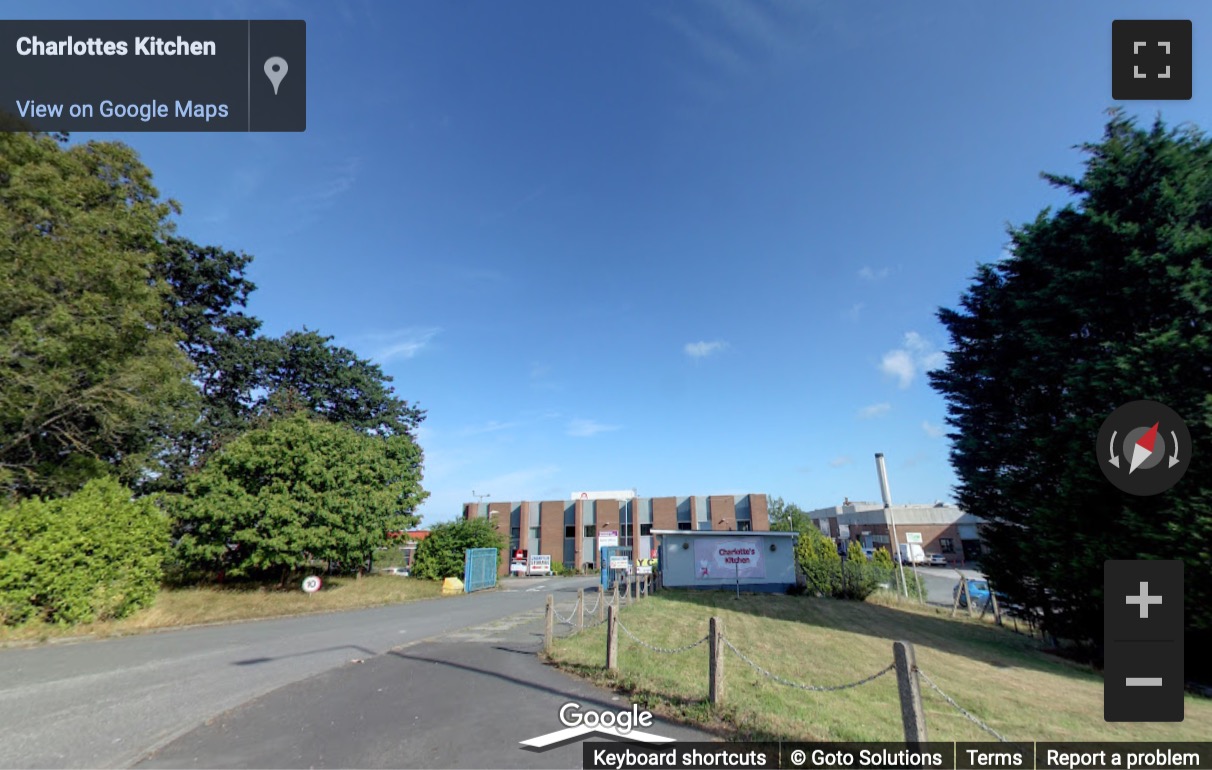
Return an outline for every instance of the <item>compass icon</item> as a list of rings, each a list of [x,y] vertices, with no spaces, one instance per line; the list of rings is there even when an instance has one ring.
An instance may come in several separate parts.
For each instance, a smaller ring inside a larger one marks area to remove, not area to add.
[[[1122,491],[1139,496],[1150,496],[1166,491],[1180,480],[1190,461],[1190,435],[1186,424],[1178,414],[1165,405],[1154,401],[1140,400],[1125,404],[1114,411],[1103,423],[1097,439],[1096,452],[1100,467],[1109,481]]]

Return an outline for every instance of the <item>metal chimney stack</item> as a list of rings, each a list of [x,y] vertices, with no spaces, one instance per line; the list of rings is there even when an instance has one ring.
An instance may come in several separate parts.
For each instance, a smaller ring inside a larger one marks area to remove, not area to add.
[[[888,482],[884,457],[883,453],[876,453],[875,458],[884,505],[885,516],[890,530],[892,555],[897,558],[900,554],[899,540],[897,535]],[[898,558],[899,570],[901,577],[901,584],[904,595],[908,597],[906,579],[905,581],[903,558]]]
[[[891,508],[891,503],[890,492],[887,477],[884,454],[876,452],[875,457],[882,497],[885,508]]]

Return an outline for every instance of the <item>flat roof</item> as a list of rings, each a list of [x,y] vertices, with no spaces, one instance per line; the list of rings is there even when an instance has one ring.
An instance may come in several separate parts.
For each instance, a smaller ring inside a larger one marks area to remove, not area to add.
[[[651,530],[652,535],[675,535],[708,536],[746,537],[761,536],[775,536],[794,537],[798,536],[799,532],[769,531],[738,531],[716,530]]]

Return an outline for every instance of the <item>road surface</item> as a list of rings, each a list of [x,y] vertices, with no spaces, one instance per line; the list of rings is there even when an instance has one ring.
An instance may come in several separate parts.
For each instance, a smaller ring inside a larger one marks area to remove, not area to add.
[[[215,717],[274,692],[346,666],[355,660],[370,661],[400,646],[500,620],[519,613],[541,611],[548,593],[555,593],[559,610],[567,613],[575,602],[577,588],[597,586],[596,577],[509,581],[509,589],[364,610],[197,628],[113,639],[0,650],[0,768],[128,767]]]

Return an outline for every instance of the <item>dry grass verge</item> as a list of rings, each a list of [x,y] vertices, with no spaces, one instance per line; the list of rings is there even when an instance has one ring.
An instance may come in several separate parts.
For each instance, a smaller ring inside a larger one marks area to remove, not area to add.
[[[107,637],[202,624],[239,621],[364,608],[441,597],[441,582],[384,575],[370,575],[359,580],[354,577],[327,578],[318,594],[307,595],[295,584],[284,590],[261,586],[169,588],[161,590],[153,604],[125,619],[67,627],[35,623],[13,628],[0,627],[0,644],[46,641],[53,639],[82,636]]]
[[[640,639],[657,647],[676,648],[705,637],[711,615],[722,617],[725,637],[751,660],[777,675],[802,684],[837,685],[867,677],[891,663],[893,640],[912,641],[920,669],[959,704],[1010,741],[1093,741],[1114,740],[1199,741],[1212,734],[1212,701],[1188,695],[1185,722],[1166,724],[1114,724],[1103,722],[1101,676],[1093,670],[1046,653],[1037,639],[933,609],[788,596],[742,595],[738,601],[731,593],[668,591],[621,610],[621,622]],[[716,709],[706,704],[708,677],[706,644],[681,654],[663,654],[644,648],[620,631],[619,673],[605,673],[605,624],[579,636],[557,640],[550,659],[561,668],[622,691],[658,714],[704,727],[732,740],[903,741],[895,673],[843,692],[808,692],[776,684],[725,648],[725,702]],[[923,699],[929,738],[943,741],[994,740],[923,683]]]

